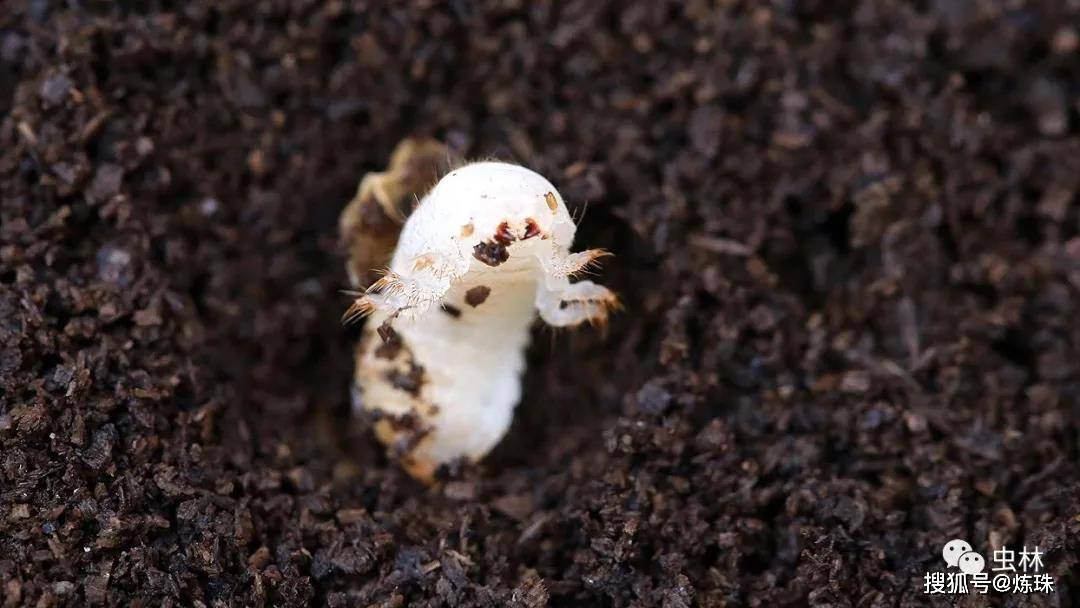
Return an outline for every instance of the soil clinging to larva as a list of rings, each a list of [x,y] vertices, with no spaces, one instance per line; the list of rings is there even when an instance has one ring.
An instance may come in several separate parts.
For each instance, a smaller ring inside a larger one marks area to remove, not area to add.
[[[473,249],[473,257],[487,265],[492,267],[496,267],[509,260],[509,253],[506,246],[494,241],[485,241],[476,244]]]

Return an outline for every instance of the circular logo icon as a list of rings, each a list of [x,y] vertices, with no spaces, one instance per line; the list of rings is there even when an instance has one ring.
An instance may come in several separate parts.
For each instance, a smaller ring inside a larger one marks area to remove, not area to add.
[[[949,567],[957,567],[959,559],[963,554],[974,551],[972,547],[967,541],[960,539],[954,539],[946,543],[942,551],[943,558]]]

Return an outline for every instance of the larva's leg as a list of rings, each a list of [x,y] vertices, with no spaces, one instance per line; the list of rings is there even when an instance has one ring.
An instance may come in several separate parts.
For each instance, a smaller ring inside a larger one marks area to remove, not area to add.
[[[346,313],[346,319],[362,317],[377,312],[384,313],[390,321],[399,318],[409,319],[421,316],[443,300],[452,283],[459,278],[463,270],[460,264],[455,265],[439,255],[430,253],[416,258],[409,268],[407,274],[388,271],[378,280],[373,283],[364,294],[357,298]]]
[[[593,249],[581,252],[569,254],[563,257],[547,260],[544,264],[545,270],[553,277],[573,277],[599,265],[598,260],[611,255],[608,251],[601,249]]]
[[[547,324],[558,327],[574,326],[586,322],[601,325],[605,323],[610,312],[619,307],[618,298],[610,290],[591,281],[580,281],[575,283],[564,283],[560,285],[556,281],[554,289],[549,285],[541,285],[536,297],[536,306],[540,316]]]

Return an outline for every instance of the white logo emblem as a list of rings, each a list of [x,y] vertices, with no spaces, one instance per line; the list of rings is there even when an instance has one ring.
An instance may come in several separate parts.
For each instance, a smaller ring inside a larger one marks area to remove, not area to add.
[[[985,595],[992,591],[998,593],[1025,594],[1039,593],[1046,594],[1055,593],[1055,579],[1051,574],[1042,572],[1045,566],[1042,558],[1044,554],[1037,546],[1030,550],[1026,545],[1019,551],[1019,562],[1017,563],[1017,552],[1004,546],[994,550],[992,554],[994,567],[989,569],[985,556],[973,550],[971,544],[962,539],[953,539],[945,544],[941,552],[946,565],[946,569],[926,573],[924,577],[924,594],[963,595],[971,594]]]
[[[960,571],[966,574],[977,574],[982,572],[985,567],[985,560],[983,556],[973,551],[968,551],[960,556],[958,564]]]
[[[967,541],[960,539],[955,539],[946,543],[942,551],[943,558],[949,567],[957,567],[960,558],[963,554],[974,551],[972,547]]]

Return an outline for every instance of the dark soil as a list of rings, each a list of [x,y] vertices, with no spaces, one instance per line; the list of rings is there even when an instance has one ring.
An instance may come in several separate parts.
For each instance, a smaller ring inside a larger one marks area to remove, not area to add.
[[[406,9],[345,0],[80,2],[8,1],[0,10],[0,589],[4,606],[103,605],[555,606],[924,605],[923,574],[942,569],[941,546],[957,536],[982,549],[1039,545],[1058,592],[1047,596],[996,595],[993,602],[1080,605],[1080,7],[1066,1],[759,2],[415,2]],[[608,331],[538,332],[514,429],[492,458],[431,489],[418,484],[387,459],[349,409],[352,350],[359,329],[338,322],[349,301],[335,220],[363,173],[383,168],[393,147],[408,135],[434,135],[466,154],[518,161],[552,178],[580,217],[579,244],[615,252],[599,276],[627,305]]]

